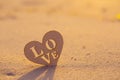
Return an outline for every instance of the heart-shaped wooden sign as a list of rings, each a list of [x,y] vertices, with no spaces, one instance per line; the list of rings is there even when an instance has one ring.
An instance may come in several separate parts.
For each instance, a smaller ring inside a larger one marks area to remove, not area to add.
[[[59,32],[55,31],[50,31],[48,32],[47,32],[43,38],[42,43],[41,43],[38,41],[32,41],[25,45],[24,52],[24,53],[27,58],[28,59],[33,62],[36,63],[44,65],[57,65],[58,60],[60,56],[63,46],[63,38],[61,34]]]

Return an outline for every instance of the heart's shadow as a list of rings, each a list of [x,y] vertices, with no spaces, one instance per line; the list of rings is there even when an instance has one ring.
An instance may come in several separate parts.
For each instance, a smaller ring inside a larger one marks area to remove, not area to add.
[[[49,67],[45,66],[44,67],[40,67],[35,69],[30,72],[29,72],[18,79],[19,80],[53,80],[54,74],[56,67],[57,66],[53,66]]]

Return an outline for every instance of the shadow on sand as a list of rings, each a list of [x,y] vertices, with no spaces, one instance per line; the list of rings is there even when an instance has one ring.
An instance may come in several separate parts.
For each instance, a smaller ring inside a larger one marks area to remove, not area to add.
[[[45,66],[43,67],[42,67],[35,69],[32,71],[24,75],[17,80],[53,80],[54,74],[56,67],[57,66],[50,66],[52,67]]]

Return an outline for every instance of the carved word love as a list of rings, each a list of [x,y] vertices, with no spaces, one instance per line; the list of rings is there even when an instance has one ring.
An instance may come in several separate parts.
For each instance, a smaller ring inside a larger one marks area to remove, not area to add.
[[[26,58],[35,63],[41,64],[44,65],[57,65],[58,60],[60,56],[63,46],[63,38],[61,34],[59,32],[55,31],[50,31],[46,33],[43,38],[42,43],[41,43],[38,41],[32,41],[25,45],[24,52],[24,53],[26,57]]]

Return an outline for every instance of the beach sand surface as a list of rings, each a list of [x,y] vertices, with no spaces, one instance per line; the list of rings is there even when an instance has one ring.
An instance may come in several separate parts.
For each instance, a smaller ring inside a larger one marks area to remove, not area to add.
[[[51,1],[47,0],[5,0],[7,1],[0,0],[0,80],[120,80],[120,23],[119,18],[115,17],[120,13],[119,5],[120,1],[118,0],[89,0],[52,0]],[[56,67],[45,67],[42,65],[33,63],[26,58],[24,54],[24,48],[27,43],[31,41],[38,41],[42,42],[42,39],[45,33],[52,30],[55,30],[61,33],[63,37],[64,43],[62,52]]]

